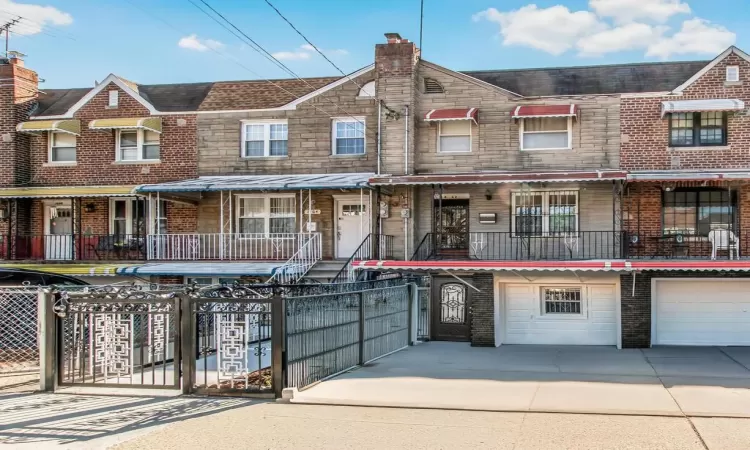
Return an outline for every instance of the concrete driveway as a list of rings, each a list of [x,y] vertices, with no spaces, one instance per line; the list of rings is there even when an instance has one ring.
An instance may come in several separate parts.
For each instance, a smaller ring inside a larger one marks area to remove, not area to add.
[[[472,348],[468,344],[432,342],[410,348],[294,394],[293,403],[339,404],[357,406],[389,406],[483,410],[664,415],[669,416],[750,417],[750,348],[701,348],[669,347],[619,350],[607,347],[535,346],[504,346],[497,348]]]

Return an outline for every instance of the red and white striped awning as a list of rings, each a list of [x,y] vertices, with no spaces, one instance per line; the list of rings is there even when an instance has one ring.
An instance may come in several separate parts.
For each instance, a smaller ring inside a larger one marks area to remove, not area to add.
[[[477,108],[455,108],[451,109],[434,109],[425,114],[424,121],[443,121],[466,120],[472,120],[477,124]]]
[[[512,118],[528,118],[561,117],[577,117],[579,113],[579,109],[577,105],[573,104],[567,105],[529,105],[517,106],[513,114]]]

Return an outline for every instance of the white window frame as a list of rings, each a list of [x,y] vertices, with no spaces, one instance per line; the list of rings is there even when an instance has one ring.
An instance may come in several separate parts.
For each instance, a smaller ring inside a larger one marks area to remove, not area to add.
[[[53,147],[54,134],[71,134],[69,133],[60,132],[54,131],[50,131],[48,135],[48,158],[47,160],[49,164],[62,165],[72,165],[77,163],[77,136],[73,135],[75,140],[75,144],[72,148],[76,149],[76,159],[72,161],[54,161],[52,157],[53,153],[52,151]],[[63,147],[66,148],[71,148],[69,147]]]
[[[733,65],[731,66],[727,66],[726,69],[726,76],[725,81],[730,82],[736,82],[740,81],[740,79],[739,66]],[[736,79],[730,79],[730,71],[733,70],[736,75]]]
[[[298,220],[297,213],[297,203],[295,194],[271,194],[267,195],[261,194],[244,194],[236,196],[235,221],[235,229],[238,235],[243,235],[240,224],[240,219],[243,217],[240,215],[241,207],[241,203],[243,199],[261,198],[264,199],[264,210],[262,218],[264,219],[264,231],[262,234],[267,237],[273,234],[281,234],[279,233],[270,233],[270,221],[271,217],[270,204],[272,198],[290,198],[294,199],[293,211],[295,222],[295,227],[292,229],[296,230]],[[250,239],[253,237],[242,237]]]
[[[119,162],[129,163],[136,162],[161,162],[161,133],[156,133],[160,138],[160,159],[147,159],[143,158],[144,145],[145,139],[145,131],[153,131],[151,130],[126,128],[116,130],[116,161]],[[137,159],[122,159],[121,140],[121,132],[133,132],[137,133]]]
[[[367,137],[366,118],[363,116],[357,116],[353,117],[347,117],[333,118],[331,128],[331,154],[335,156],[352,157],[362,156],[367,154]],[[336,145],[337,139],[336,129],[338,123],[356,123],[361,122],[363,126],[363,152],[355,154],[338,154]]]
[[[533,237],[543,237],[562,238],[566,236],[576,236],[581,232],[580,227],[580,200],[579,189],[550,189],[548,190],[532,190],[528,191],[514,190],[511,191],[511,226],[512,236],[524,238]],[[542,216],[544,220],[542,222],[542,235],[516,235],[516,198],[518,194],[527,195],[542,195]],[[576,227],[574,232],[565,234],[559,233],[550,233],[549,227],[550,207],[549,199],[551,195],[559,195],[562,194],[574,194],[576,199],[575,215],[576,217]]]
[[[189,285],[191,279],[201,278],[210,279],[212,284],[209,285],[220,285],[219,279],[230,279],[236,281],[241,281],[241,277],[216,276],[184,276],[184,284]]]
[[[468,122],[469,128],[469,151],[443,151],[441,148],[441,136],[466,136],[463,134],[458,135],[454,134],[443,134],[442,129],[443,121],[438,122],[438,126],[437,149],[438,153],[451,154],[463,154],[472,153],[473,149],[473,127],[472,120],[467,120],[464,122]]]
[[[543,320],[588,320],[588,291],[587,286],[581,285],[545,285],[539,286],[538,293],[538,312],[537,316]],[[545,289],[574,289],[580,291],[580,295],[581,313],[547,313],[545,305]]]
[[[250,159],[257,158],[284,158],[288,157],[289,132],[288,121],[286,120],[243,120],[241,123],[241,131],[240,154],[241,158],[246,158]],[[250,156],[246,155],[246,148],[247,126],[252,125],[264,126],[264,151],[263,155],[252,155]],[[271,125],[287,125],[287,155],[270,155],[270,133]]]
[[[526,118],[519,119],[519,146],[521,151],[538,151],[561,150],[572,150],[572,139],[573,117],[567,117],[567,121],[568,145],[565,147],[553,148],[524,148],[525,122]],[[559,133],[562,131],[537,131],[533,132],[528,132],[533,134],[552,133]],[[529,119],[536,118],[540,118],[538,117],[529,117]]]
[[[136,197],[111,197],[109,200],[109,234],[114,234],[115,210],[115,203],[118,201],[126,201],[126,207],[125,218],[126,222],[126,235],[135,235],[133,228],[133,216],[135,212],[133,206],[133,202],[140,199]],[[168,229],[168,223],[165,208],[162,208],[155,200],[149,208],[149,202],[145,200],[144,207],[148,210],[144,217],[145,234],[161,234],[157,232],[158,228],[154,229],[155,225],[157,228],[159,220],[163,220],[167,221],[164,227]],[[166,200],[160,200],[164,206],[166,205]],[[155,221],[157,211],[160,217]]]

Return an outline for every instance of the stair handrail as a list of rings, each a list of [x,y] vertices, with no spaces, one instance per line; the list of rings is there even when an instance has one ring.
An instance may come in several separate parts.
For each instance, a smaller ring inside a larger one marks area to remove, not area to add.
[[[425,260],[429,259],[434,251],[434,248],[432,248],[433,238],[433,234],[434,233],[430,232],[425,234],[419,245],[417,246],[410,259],[411,260]],[[424,251],[423,247],[429,251],[425,258],[425,256],[420,257],[420,252]]]
[[[283,285],[296,283],[305,276],[314,265],[322,259],[322,242],[320,233],[311,233],[309,238],[285,264],[276,269],[269,280],[269,283],[278,283]]]
[[[348,282],[353,281],[353,267],[352,262],[360,255],[360,251],[364,246],[369,244],[369,243],[373,234],[372,232],[365,237],[357,248],[345,263],[335,277],[331,279],[331,283],[337,283]]]
[[[356,280],[353,264],[353,260],[370,259],[384,259],[391,258],[393,236],[389,235],[370,233],[360,244],[335,277],[331,279],[330,283],[352,282]],[[365,254],[363,250],[369,247],[369,251]]]

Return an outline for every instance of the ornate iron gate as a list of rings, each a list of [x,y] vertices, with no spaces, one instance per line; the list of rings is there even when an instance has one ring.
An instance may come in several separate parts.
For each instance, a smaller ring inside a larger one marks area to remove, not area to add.
[[[59,386],[85,385],[107,387],[166,388],[178,389],[180,385],[180,298],[174,293],[164,293],[125,288],[92,288],[87,292],[60,292],[54,306],[54,312],[57,317],[56,333],[57,337],[57,381]]]

